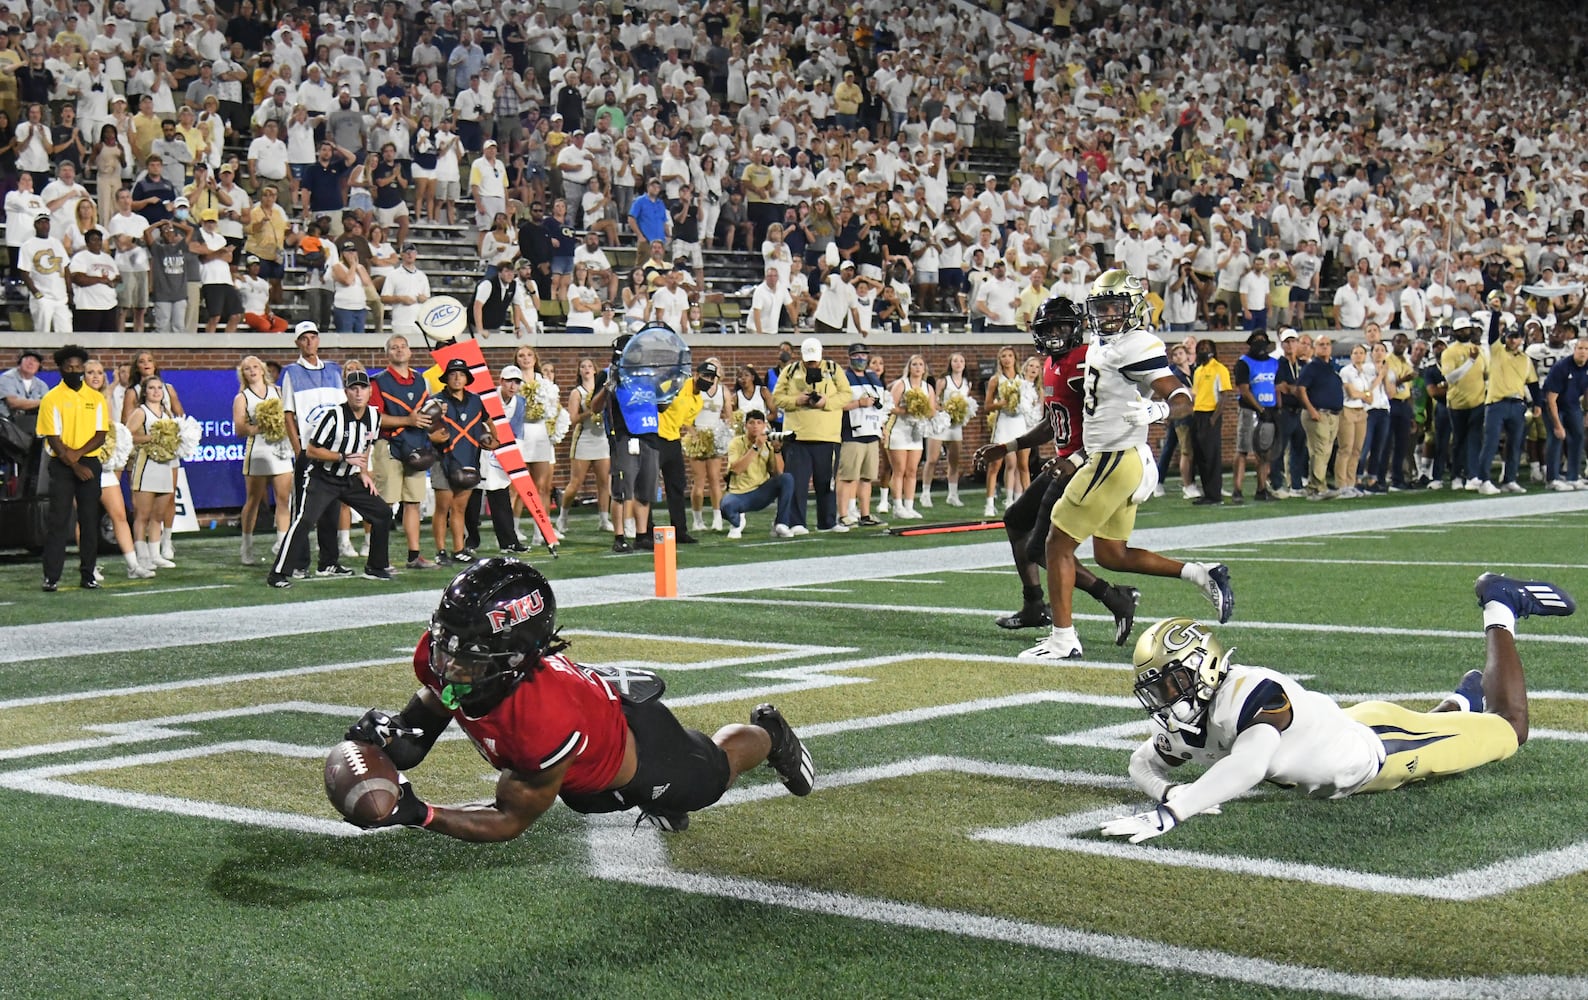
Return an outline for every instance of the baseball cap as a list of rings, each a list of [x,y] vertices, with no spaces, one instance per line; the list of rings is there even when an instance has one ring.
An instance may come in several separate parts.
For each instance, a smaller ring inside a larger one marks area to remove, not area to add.
[[[523,375],[522,371],[518,366],[509,364],[500,371],[499,380],[504,382],[510,380],[523,381]]]
[[[869,349],[863,342],[854,342],[849,345],[848,353],[852,357],[859,355],[869,355]]]
[[[261,264],[262,260],[257,255],[249,253],[243,256],[243,265],[246,267],[255,264]]]
[[[235,169],[234,165],[228,162],[221,165],[218,170],[218,174],[232,173],[235,177]]]
[[[184,197],[177,197],[172,203],[173,209],[178,208],[186,208],[191,207],[189,200]]]
[[[849,269],[853,269],[855,266],[853,261],[845,259],[840,266],[840,270]]]
[[[320,331],[314,322],[306,320],[298,323],[295,329],[295,341],[300,340],[305,336],[309,334],[313,334],[318,335]]]
[[[18,356],[18,362],[28,357],[33,358],[42,364],[45,360],[44,355],[38,350],[28,348],[22,350]]]
[[[34,222],[43,221],[49,221],[51,217],[50,213],[41,211],[34,216]]]
[[[446,365],[443,373],[443,377],[449,376],[455,372],[461,372],[467,375],[472,375],[470,368],[467,362],[460,358],[452,358]]]
[[[812,337],[802,341],[800,350],[802,362],[813,362],[822,360],[822,345],[819,339]]]
[[[984,175],[984,182],[989,181],[996,181],[997,179],[995,175],[991,174]]]
[[[1295,329],[1287,327],[1281,330],[1279,337],[1281,343],[1290,340],[1298,339],[1299,335]]]
[[[345,372],[344,377],[344,388],[351,388],[361,386],[366,387],[370,386],[370,379],[368,373],[362,369],[353,369]]]
[[[206,209],[200,212],[200,222],[218,221],[219,215],[218,211],[214,209]]]
[[[417,252],[417,246],[411,242],[407,242],[402,245],[401,250],[402,253],[413,252]]]
[[[483,143],[482,149],[488,147],[497,147],[497,142],[492,139],[488,139]]]
[[[713,361],[708,359],[698,364],[696,368],[696,374],[716,379],[721,375],[717,364]]]

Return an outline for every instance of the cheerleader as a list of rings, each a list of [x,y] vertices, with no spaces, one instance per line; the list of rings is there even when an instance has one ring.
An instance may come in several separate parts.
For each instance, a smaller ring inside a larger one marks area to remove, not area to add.
[[[602,412],[589,407],[589,401],[595,394],[596,364],[591,358],[581,358],[577,364],[578,381],[569,394],[566,405],[574,436],[571,448],[569,478],[564,490],[556,526],[559,535],[566,532],[569,511],[590,472],[595,474],[599,527],[603,531],[612,531],[612,520],[608,509],[610,502],[610,446],[605,430]]]
[[[909,357],[905,374],[891,386],[894,416],[887,440],[892,492],[895,499],[892,514],[899,519],[921,519],[922,515],[914,509],[916,471],[921,459],[925,426],[936,415],[937,407],[932,388],[927,381],[927,368],[924,358],[919,354]]]
[[[243,565],[255,565],[253,532],[268,489],[273,490],[277,550],[286,536],[290,522],[290,504],[293,474],[293,455],[288,437],[278,388],[269,382],[264,364],[258,357],[251,355],[242,359],[237,368],[240,389],[233,401],[234,426],[238,436],[246,439],[242,469],[246,486],[246,497],[240,520],[242,530],[240,560]]]
[[[732,437],[731,423],[733,414],[732,395],[718,379],[709,391],[701,393],[702,408],[693,423],[694,431],[690,434],[692,453],[689,462],[692,476],[691,497],[691,522],[693,531],[706,531],[702,514],[702,505],[708,485],[712,500],[712,522],[709,530],[716,532],[724,531],[720,509],[723,493],[723,460]],[[713,372],[721,370],[719,360],[714,357],[705,360]]]
[[[965,373],[966,363],[963,355],[957,352],[950,355],[947,373],[937,386],[938,410],[944,415],[933,422],[925,441],[923,469],[920,490],[920,506],[931,509],[933,473],[940,454],[946,454],[948,491],[946,502],[949,506],[962,507],[963,503],[958,494],[964,422],[974,415],[975,403],[972,387]],[[966,416],[954,423],[951,415],[961,404],[950,407],[949,400],[956,396],[962,399]]]
[[[120,479],[123,468],[131,452],[132,441],[128,428],[118,422],[113,422],[101,454],[101,508],[111,520],[117,544],[127,567],[127,574],[130,579],[147,579],[155,576],[154,570],[140,564],[127,519]],[[85,363],[85,381],[88,386],[104,394],[113,401],[113,383],[108,382],[103,364],[95,359]],[[96,579],[99,571],[96,565]]]
[[[1043,422],[1041,397],[1042,359],[1034,355],[1027,359],[1022,369],[1019,406],[1018,410],[1028,431]],[[1031,476],[1031,465],[1033,457],[1040,457],[1030,448],[1020,450],[1017,466],[1020,478],[1012,497],[1017,497],[1029,487]]]
[[[176,564],[164,554],[170,547],[161,541],[165,530],[163,511],[166,504],[173,501],[176,488],[178,461],[175,454],[176,438],[155,426],[162,423],[175,425],[174,414],[166,407],[167,389],[159,376],[150,375],[139,383],[139,394],[143,400],[134,410],[126,423],[137,451],[133,464],[132,484],[134,509],[133,538],[135,555],[140,566],[152,568],[173,568]]]
[[[762,382],[754,366],[745,364],[739,371],[736,379],[733,411],[735,424],[742,424],[742,415],[757,409],[767,416],[770,423],[777,413],[777,408],[773,405],[771,394]]]
[[[560,408],[560,388],[541,374],[537,352],[526,344],[515,351],[515,362],[523,374],[522,392],[525,406],[525,423],[520,448],[538,494],[544,505],[550,501],[555,458],[555,451],[550,432],[557,419]],[[537,525],[535,544],[541,544],[540,533]]]
[[[185,410],[175,387],[163,382],[161,372],[151,352],[141,351],[133,358],[130,385],[134,388],[124,395],[120,422],[131,427],[133,414],[144,401],[142,386],[151,375],[161,380],[165,409],[173,419],[183,417]],[[163,533],[156,536],[159,541],[158,552],[160,559],[175,565],[172,544],[172,528],[175,516],[175,487],[162,497],[158,513],[164,527]]]
[[[988,383],[984,405],[992,425],[993,443],[1008,444],[1016,440],[1028,429],[1020,411],[1021,384],[1023,380],[1018,369],[1015,351],[1010,347],[1003,347],[997,355],[998,369]],[[1024,461],[1024,453],[1014,452],[997,461],[989,461],[986,474],[987,494],[984,512],[985,517],[995,517],[999,475],[1003,471],[1008,484],[1018,482],[1017,464]],[[1016,498],[1006,485],[1006,506]]]

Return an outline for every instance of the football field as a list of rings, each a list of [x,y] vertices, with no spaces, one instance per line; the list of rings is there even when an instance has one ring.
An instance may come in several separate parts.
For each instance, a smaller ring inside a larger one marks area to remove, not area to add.
[[[395,584],[332,580],[269,591],[260,571],[236,566],[236,537],[178,538],[178,568],[134,584],[109,562],[102,591],[39,594],[37,564],[0,564],[0,872],[12,958],[0,997],[923,997],[1588,997],[1588,616],[1521,621],[1517,639],[1531,689],[1532,740],[1507,762],[1396,792],[1323,802],[1268,786],[1139,847],[1097,835],[1100,822],[1146,805],[1126,777],[1127,757],[1148,731],[1106,611],[1077,595],[1086,659],[1057,666],[1015,660],[1041,633],[1000,631],[991,620],[1020,602],[1002,531],[902,539],[858,532],[770,544],[763,512],[739,544],[713,537],[681,554],[679,600],[652,599],[649,556],[611,556],[586,515],[556,561],[535,557],[557,588],[560,622],[577,661],[657,669],[679,718],[707,733],[773,700],[802,735],[819,768],[816,792],[796,800],[763,767],[672,837],[634,824],[633,814],[583,818],[558,805],[517,842],[473,846],[414,829],[363,833],[337,819],[320,787],[324,754],[366,707],[400,708],[416,686],[409,659],[446,575],[405,572]],[[1232,567],[1236,618],[1216,632],[1243,662],[1280,669],[1345,702],[1383,697],[1426,709],[1483,660],[1482,626],[1471,583],[1486,568],[1552,581],[1588,600],[1588,493],[1489,498],[1423,494],[1348,503],[1287,503],[1212,512],[1161,499],[1143,507],[1136,544]],[[495,775],[454,728],[410,777],[424,799],[449,804],[489,799]],[[1191,584],[1104,574],[1143,591],[1136,634],[1156,618],[1212,612]]]

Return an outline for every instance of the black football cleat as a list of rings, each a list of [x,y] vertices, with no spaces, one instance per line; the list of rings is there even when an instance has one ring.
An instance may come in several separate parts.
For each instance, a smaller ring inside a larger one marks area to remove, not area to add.
[[[797,796],[807,796],[814,787],[815,770],[813,760],[797,735],[778,710],[772,704],[762,704],[751,712],[750,723],[765,730],[771,738],[771,750],[766,761],[779,775],[790,792]]]
[[[1019,611],[996,618],[995,623],[998,627],[1009,630],[1045,627],[1051,626],[1051,616],[1049,608],[1045,603],[1032,604],[1028,602]]]
[[[636,830],[642,824],[647,823],[665,833],[682,833],[688,829],[690,822],[689,814],[685,812],[668,812],[642,809],[635,823]]]
[[[1139,590],[1128,586],[1109,586],[1099,600],[1114,616],[1116,628],[1115,645],[1124,647],[1133,629],[1135,612],[1141,597]]]

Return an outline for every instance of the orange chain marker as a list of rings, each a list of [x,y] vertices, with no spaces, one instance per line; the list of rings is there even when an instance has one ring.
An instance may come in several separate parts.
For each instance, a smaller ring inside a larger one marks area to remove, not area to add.
[[[676,532],[675,526],[653,526],[655,545],[654,551],[655,573],[655,596],[660,597],[672,598],[677,597]]]

